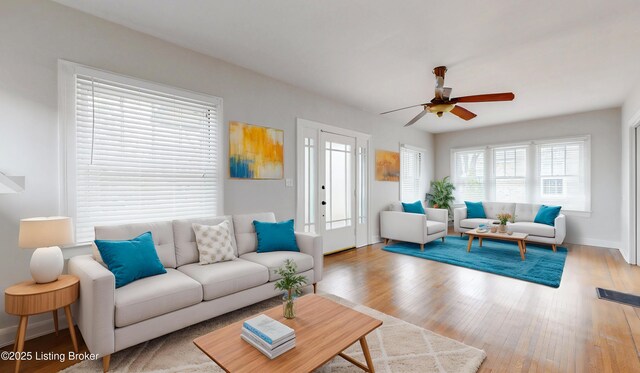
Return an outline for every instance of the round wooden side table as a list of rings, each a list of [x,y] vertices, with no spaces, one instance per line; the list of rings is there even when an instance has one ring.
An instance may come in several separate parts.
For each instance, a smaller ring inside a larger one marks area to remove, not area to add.
[[[20,320],[15,342],[14,347],[14,351],[19,352],[23,351],[28,320],[29,316],[52,311],[56,335],[58,334],[58,320],[57,309],[64,308],[67,321],[74,349],[74,352],[78,353],[78,346],[71,312],[70,305],[76,301],[79,295],[79,280],[76,276],[70,275],[61,275],[58,280],[48,283],[42,284],[38,284],[33,281],[27,281],[16,284],[10,287],[5,290],[5,311],[9,314],[20,316]],[[20,360],[17,358],[15,372],[19,372]]]

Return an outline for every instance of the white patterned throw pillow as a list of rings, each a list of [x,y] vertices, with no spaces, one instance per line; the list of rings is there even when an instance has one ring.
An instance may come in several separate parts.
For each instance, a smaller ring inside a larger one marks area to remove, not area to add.
[[[197,248],[199,252],[199,264],[203,265],[236,259],[231,241],[229,226],[228,221],[223,221],[221,224],[210,226],[193,223],[192,225],[196,238]]]

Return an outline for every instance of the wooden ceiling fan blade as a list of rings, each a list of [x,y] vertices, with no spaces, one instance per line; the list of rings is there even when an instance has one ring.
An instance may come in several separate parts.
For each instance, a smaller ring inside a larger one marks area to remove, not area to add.
[[[503,101],[512,101],[516,96],[511,92],[506,92],[504,93],[500,93],[486,94],[467,96],[453,98],[449,101],[456,103],[463,102],[469,102],[467,103],[476,102],[480,102]]]
[[[380,115],[382,115],[394,112],[411,108],[422,106],[426,105],[427,104],[417,104],[419,105],[414,105],[393,110],[385,112],[380,113]]]
[[[456,105],[450,112],[451,113],[467,121],[477,116],[477,115],[462,107]]]
[[[430,111],[425,108],[426,109],[421,112],[406,124],[405,125],[404,127],[406,127],[410,126],[414,124]]]

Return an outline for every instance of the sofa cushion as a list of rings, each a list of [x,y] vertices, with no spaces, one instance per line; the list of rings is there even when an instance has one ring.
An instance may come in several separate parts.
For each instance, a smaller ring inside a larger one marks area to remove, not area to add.
[[[232,260],[236,258],[234,249],[231,244],[230,232],[229,227],[229,222],[225,220],[219,224],[215,225],[203,225],[195,223],[192,224],[196,237],[199,254],[199,264],[204,265],[224,261]]]
[[[397,201],[394,202],[388,206],[388,211],[392,211],[403,212],[403,206],[401,202]]]
[[[115,290],[115,327],[123,327],[193,305],[201,302],[203,298],[203,293],[201,284],[177,270],[168,268],[167,273],[138,280]]]
[[[255,220],[263,222],[277,222],[274,213],[253,213],[255,214],[235,215],[233,217],[233,222],[237,246],[239,255],[245,254],[251,252],[255,252],[257,248],[257,237],[253,222]]]
[[[138,223],[108,226],[95,226],[95,240],[129,240],[138,236],[146,232],[151,232],[158,256],[161,262],[165,268],[176,268],[176,257],[172,224],[170,221],[159,221],[161,222]],[[100,258],[95,258],[99,261],[103,260]]]
[[[298,252],[284,251],[275,251],[273,252],[258,253],[254,252],[245,254],[240,257],[242,259],[256,263],[268,268],[269,277],[269,281],[274,281],[282,278],[274,272],[282,266],[287,259],[293,260],[296,264],[298,274],[314,268],[314,264],[313,257],[310,255]]]
[[[490,202],[483,202],[484,212],[485,210],[486,218],[489,219],[496,220],[498,214],[503,213],[508,213],[513,216],[515,213],[515,209],[516,203]]]
[[[515,207],[515,218],[514,216],[516,222],[533,222],[538,211],[541,205],[537,204],[517,203]]]
[[[417,201],[413,203],[402,203],[403,209],[403,211],[408,213],[425,214],[425,211],[421,201]]]
[[[253,223],[256,231],[258,244],[256,251],[259,253],[277,251],[300,251],[297,245],[294,228],[294,220],[292,219],[286,221],[274,223],[268,222],[254,221]]]
[[[231,244],[234,250],[234,255],[238,257],[237,247],[235,237],[232,216],[220,216],[218,217],[213,217],[175,220],[172,222],[175,245],[175,250],[176,262],[178,267],[187,264],[199,262],[199,252],[197,248],[196,239],[192,226],[193,223],[204,225],[215,225],[219,224],[225,220],[229,222],[229,231],[231,239]]]
[[[440,222],[427,220],[426,222],[427,228],[427,234],[433,234],[445,231],[446,227],[445,223]]]
[[[115,278],[115,288],[119,288],[139,279],[166,273],[166,271],[159,259],[153,241],[151,232],[146,232],[130,240],[95,240],[94,242],[108,268],[113,274]]]
[[[555,237],[555,228],[549,225],[531,222],[517,222],[513,223],[509,223],[507,228],[514,232],[523,233],[536,236],[547,237],[551,238]]]
[[[462,219],[460,222],[460,227],[466,228],[469,229],[474,229],[478,227],[479,225],[484,224],[490,225],[493,221],[492,219],[483,219],[478,218],[474,219]]]
[[[466,201],[463,203],[465,203],[467,210],[467,217],[471,219],[483,218],[487,218],[482,202],[474,202]]]
[[[551,226],[555,226],[555,220],[559,215],[561,210],[561,206],[552,206],[542,205],[539,210],[535,217],[534,222]]]
[[[241,259],[215,263],[214,264],[202,265],[195,263],[179,267],[178,270],[200,283],[203,290],[203,299],[206,301],[218,298],[267,283],[269,279],[268,269],[264,266],[248,261]]]

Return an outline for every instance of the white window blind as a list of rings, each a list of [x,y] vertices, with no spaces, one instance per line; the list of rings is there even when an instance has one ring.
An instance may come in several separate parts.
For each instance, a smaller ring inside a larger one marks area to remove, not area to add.
[[[590,138],[586,136],[581,138],[535,141],[524,144],[489,146],[473,149],[455,149],[451,151],[452,169],[452,178],[456,189],[455,194],[457,204],[466,201],[489,201],[535,203],[562,206],[563,210],[581,211],[588,212],[590,208],[590,179],[589,172],[590,158],[589,154]]]
[[[413,202],[424,199],[424,196],[421,196],[420,191],[421,178],[422,156],[421,152],[417,150],[402,146],[400,152],[401,158],[400,197],[403,202]]]
[[[456,201],[462,202],[466,200],[469,201],[481,201],[486,199],[485,192],[485,149],[477,149],[475,150],[456,151],[452,153],[453,164],[453,181],[455,188],[455,193]]]
[[[68,148],[75,149],[75,168],[68,189],[76,225],[76,242],[85,242],[93,239],[93,229],[95,225],[126,223],[217,215],[221,188],[218,177],[221,153],[218,146],[221,100],[214,97],[208,102],[181,96],[180,91],[167,88],[167,91],[144,88],[131,83],[133,79],[128,79],[126,84],[119,81],[115,75],[113,80],[77,74],[75,80],[75,145]]]
[[[537,162],[539,170],[538,187],[536,191],[536,202],[547,204],[562,204],[565,209],[582,211],[587,210],[587,189],[585,163],[585,141],[572,141],[574,142],[542,144],[537,145],[537,151],[538,157]]]
[[[526,183],[527,171],[527,146],[519,146],[515,147],[502,147],[493,149],[493,179],[491,183],[493,196],[493,200],[504,202],[519,202],[527,200],[527,187]]]

